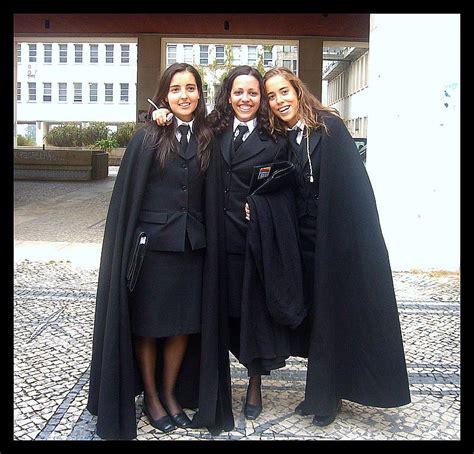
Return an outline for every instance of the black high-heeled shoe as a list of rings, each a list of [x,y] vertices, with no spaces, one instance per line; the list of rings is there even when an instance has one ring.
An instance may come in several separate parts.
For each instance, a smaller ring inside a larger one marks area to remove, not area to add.
[[[247,402],[248,400],[248,389],[247,391],[246,400],[244,407],[244,415],[247,420],[255,420],[259,416],[263,409],[263,407],[262,403],[256,405],[254,404],[250,404]],[[260,401],[261,399],[261,394],[260,396]],[[259,388],[261,385],[260,383]]]
[[[322,416],[318,415],[314,415],[312,422],[312,424],[320,427],[324,427],[329,425],[330,424],[335,420],[337,415],[340,411],[342,406],[342,402],[341,399],[338,399],[335,408],[331,414]]]
[[[302,400],[297,406],[294,411],[296,414],[304,416],[310,414],[306,412],[305,407],[305,400]]]
[[[176,425],[174,423],[172,419],[168,414],[162,417],[154,420],[148,410],[145,399],[143,402],[143,410],[149,421],[152,426],[164,433],[168,433],[176,429]]]
[[[171,420],[177,426],[181,428],[186,428],[190,426],[191,426],[192,422],[191,420],[183,410],[177,414],[173,415],[171,413],[166,405],[165,405],[162,400],[162,404],[164,408],[167,412]]]
[[[258,405],[248,404],[246,401],[244,408],[244,415],[247,420],[255,420],[259,416],[262,411],[263,407],[262,405]]]

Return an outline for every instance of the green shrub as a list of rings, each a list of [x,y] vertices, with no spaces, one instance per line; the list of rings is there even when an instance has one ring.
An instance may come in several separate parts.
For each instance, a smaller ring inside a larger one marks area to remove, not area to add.
[[[114,138],[117,142],[119,147],[126,147],[134,133],[139,127],[138,123],[133,122],[129,122],[118,126],[117,132],[111,134],[111,138]]]
[[[73,123],[65,123],[50,130],[45,136],[46,143],[49,145],[61,147],[82,147],[82,130],[79,124]]]
[[[88,127],[82,128],[81,138],[82,136],[82,146],[89,146],[96,143],[98,141],[108,139],[109,135],[109,131],[105,122],[91,122]]]
[[[35,141],[32,139],[28,137],[25,137],[21,135],[17,135],[17,145],[20,146],[28,146],[35,145]]]
[[[103,150],[108,152],[109,154],[113,147],[114,148],[118,147],[118,142],[113,138],[106,138],[108,139],[103,139],[99,140],[94,144],[90,147],[90,148]]]

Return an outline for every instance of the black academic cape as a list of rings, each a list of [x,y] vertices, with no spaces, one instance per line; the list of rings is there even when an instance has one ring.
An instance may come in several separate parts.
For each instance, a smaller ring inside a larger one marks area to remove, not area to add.
[[[123,157],[110,202],[104,234],[97,291],[89,391],[87,409],[97,417],[97,434],[103,439],[133,439],[137,436],[135,398],[143,389],[137,363],[134,354],[126,280],[126,270],[136,222],[150,169],[155,162],[155,150],[149,147],[143,147],[144,128],[135,133],[128,145]],[[216,191],[212,187],[212,177],[208,183],[206,176],[205,193],[205,214],[207,243],[204,270],[201,335],[190,335],[190,341],[177,383],[176,392],[177,398],[183,407],[200,409],[193,420],[195,427],[207,427],[213,434],[234,428],[231,409],[229,367],[227,351],[222,351],[219,342],[219,322],[223,319],[218,310],[218,296],[219,288],[214,281],[217,275],[215,254],[217,238],[216,229],[213,222]],[[215,173],[213,156],[209,170],[211,175]]]
[[[252,195],[247,198],[251,214],[247,230],[245,262],[241,308],[240,362],[250,369],[249,364],[261,370],[269,371],[284,366],[286,359],[290,356],[291,340],[291,330],[299,326],[307,313],[304,305],[302,267],[300,250],[298,246],[298,230],[293,192],[291,186],[272,192],[259,195]]]
[[[304,410],[309,414],[326,415],[332,413],[336,398],[347,399],[364,405],[380,407],[396,407],[410,403],[409,386],[400,326],[389,258],[381,229],[373,190],[365,167],[352,138],[341,120],[333,115],[325,114],[325,120],[329,133],[319,130],[311,135],[312,160],[316,161],[320,152],[319,194],[316,233],[314,284],[314,299],[309,306],[312,313]]]

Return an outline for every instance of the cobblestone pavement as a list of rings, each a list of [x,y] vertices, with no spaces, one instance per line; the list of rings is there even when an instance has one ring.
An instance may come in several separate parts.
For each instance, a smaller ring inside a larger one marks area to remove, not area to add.
[[[15,181],[14,342],[14,411],[13,440],[98,440],[95,430],[95,418],[86,409],[95,299],[100,249],[107,206],[115,177],[112,169],[111,175],[103,181],[72,183]],[[149,425],[142,411],[141,395],[137,399],[138,440],[191,440],[202,439],[231,440],[460,440],[460,282],[458,273],[393,272],[409,376],[412,404],[393,409],[367,407],[348,401],[343,401],[342,411],[333,424],[325,428],[313,427],[310,417],[296,415],[293,411],[304,395],[306,360],[292,356],[285,367],[262,379],[264,409],[257,421],[247,421],[242,414],[247,380],[244,368],[232,357],[233,408],[236,425],[234,431],[213,437],[207,431],[179,429],[168,434],[162,434]]]

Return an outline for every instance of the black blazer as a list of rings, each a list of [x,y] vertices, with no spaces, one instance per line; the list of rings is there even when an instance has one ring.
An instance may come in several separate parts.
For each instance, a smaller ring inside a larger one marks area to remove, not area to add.
[[[165,167],[162,171],[157,162],[152,167],[149,174],[138,218],[137,230],[146,232],[148,236],[148,242],[147,249],[163,251],[185,251],[186,234],[188,235],[192,249],[204,248],[206,244],[205,230],[202,211],[204,175],[199,171],[199,162],[197,158],[197,143],[193,134],[186,150],[186,156],[174,152],[165,163]]]
[[[288,160],[288,142],[285,136],[278,136],[276,143],[256,127],[235,153],[233,149],[233,132],[230,128],[218,138],[222,162],[222,180],[224,196],[226,251],[232,253],[245,254],[247,226],[244,208],[254,166],[269,163],[278,160]]]

